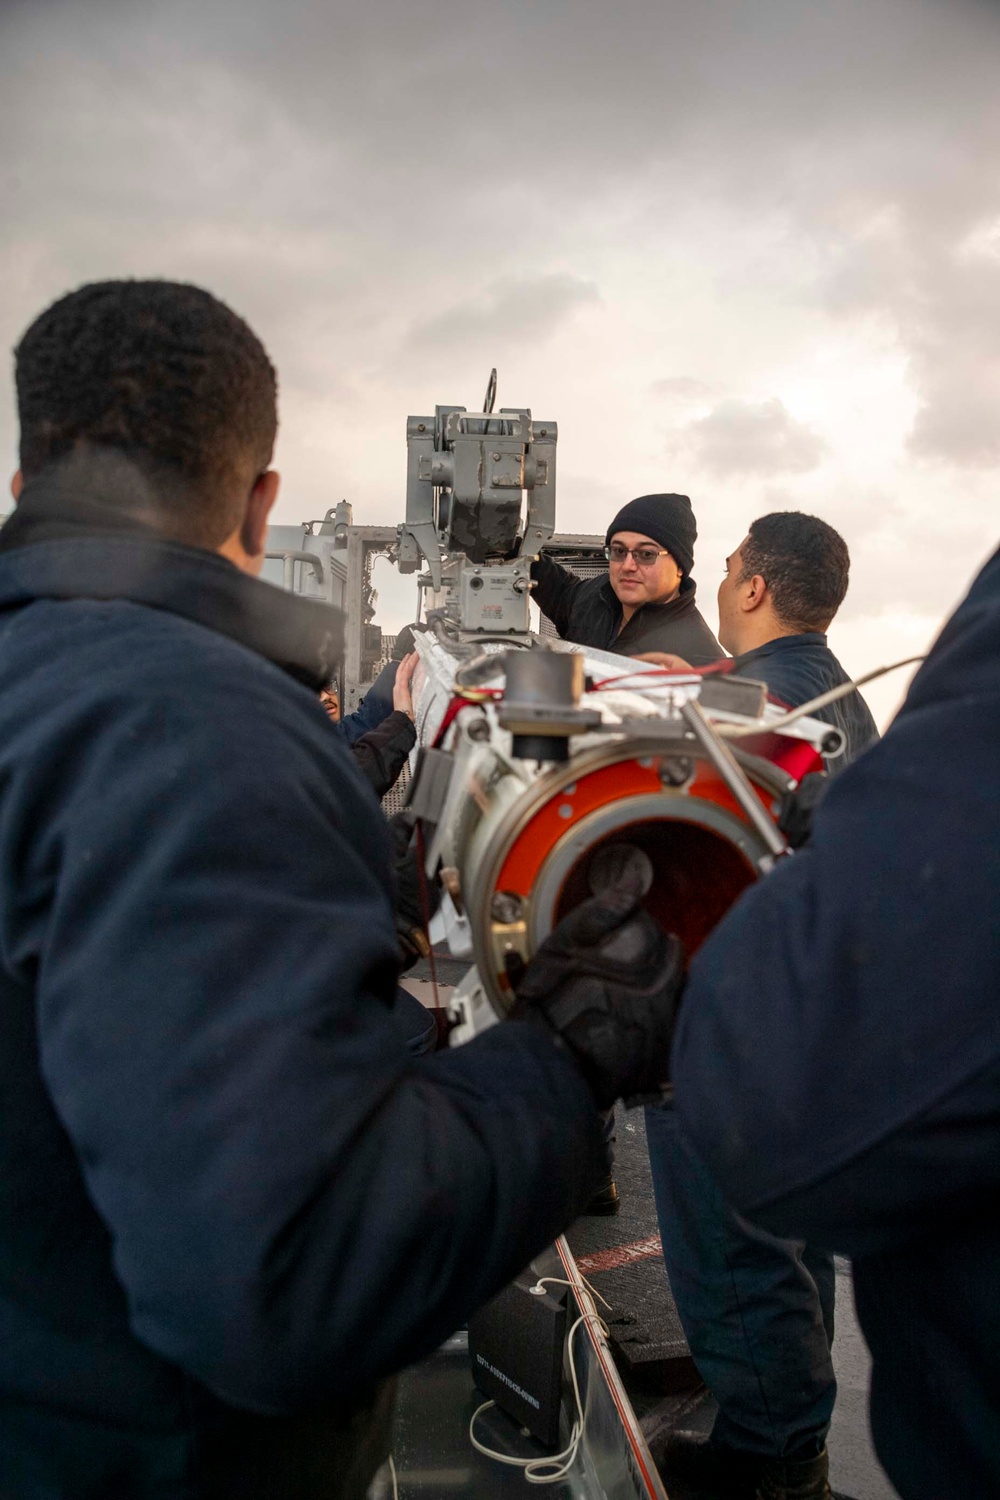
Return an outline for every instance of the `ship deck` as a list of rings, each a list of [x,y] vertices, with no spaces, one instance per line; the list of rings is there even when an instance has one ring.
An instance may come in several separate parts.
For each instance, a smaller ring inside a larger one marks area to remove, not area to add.
[[[691,1359],[671,1294],[661,1256],[642,1111],[618,1111],[616,1118],[615,1174],[622,1201],[617,1216],[580,1218],[566,1234],[579,1270],[610,1305],[603,1313],[615,1362],[654,1459],[672,1430],[710,1431],[716,1409]],[[477,1454],[467,1439],[468,1419],[482,1399],[472,1382],[464,1336],[460,1333],[430,1360],[405,1373],[401,1380],[395,1457],[400,1500],[446,1495],[460,1500],[525,1492],[523,1476]],[[839,1389],[830,1437],[831,1483],[839,1500],[895,1500],[896,1493],[881,1469],[871,1444],[867,1421],[868,1354],[854,1314],[850,1267],[846,1261],[838,1261],[835,1363]],[[445,954],[436,955],[437,980],[442,1001],[465,967]],[[725,1500],[712,1491],[686,1488],[674,1482],[666,1485],[671,1500]],[[432,997],[429,968],[424,963],[412,971],[413,989],[426,1004]],[[578,1493],[563,1485],[551,1485],[548,1492],[557,1498]]]

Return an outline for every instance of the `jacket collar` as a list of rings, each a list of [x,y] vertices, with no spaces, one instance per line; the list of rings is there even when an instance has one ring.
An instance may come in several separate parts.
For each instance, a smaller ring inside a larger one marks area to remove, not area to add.
[[[331,605],[294,595],[250,576],[216,553],[162,538],[147,525],[39,479],[26,486],[17,510],[0,532],[0,609],[12,609],[39,599],[122,599],[177,615],[227,636],[270,660],[308,686],[318,690],[337,669],[343,650],[343,614]]]
[[[746,663],[786,652],[819,647],[827,650],[827,636],[821,632],[802,632],[792,635],[776,637],[758,647],[744,653],[734,659],[734,665],[741,666]]]
[[[689,577],[683,577],[679,592],[672,600],[661,603],[652,602],[644,604],[637,609],[632,617],[634,619],[641,615],[648,619],[653,618],[662,619],[685,614],[695,608],[696,588],[695,581]],[[614,591],[609,578],[603,580],[602,594],[619,616],[622,611],[622,605]]]

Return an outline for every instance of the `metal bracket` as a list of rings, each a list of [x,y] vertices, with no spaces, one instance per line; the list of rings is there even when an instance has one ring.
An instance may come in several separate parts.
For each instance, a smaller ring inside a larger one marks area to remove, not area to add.
[[[697,701],[692,699],[680,705],[680,713],[731,792],[773,858],[782,857],[790,852],[786,842],[762,806],[749,780],[727,745],[714,732]]]

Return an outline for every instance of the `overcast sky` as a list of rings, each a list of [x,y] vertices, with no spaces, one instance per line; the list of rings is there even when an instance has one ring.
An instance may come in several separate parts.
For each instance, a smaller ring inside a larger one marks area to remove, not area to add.
[[[0,11],[0,337],[7,349],[44,304],[85,279],[157,275],[200,282],[248,317],[281,373],[280,520],[299,522],[347,496],[360,522],[395,523],[403,514],[406,415],[446,403],[479,405],[491,363],[499,367],[499,404],[527,406],[559,423],[558,526],[601,532],[621,502],[648,489],[689,492],[701,527],[694,575],[711,625],[722,560],[764,510],[804,508],[842,530],[853,553],[852,586],[830,639],[854,673],[925,647],[1000,535],[1000,0],[478,0],[166,3],[3,1]],[[386,629],[408,618],[410,581],[383,588]],[[15,459],[15,424],[9,376],[0,401],[0,453]],[[869,698],[884,718],[906,680],[899,677]]]

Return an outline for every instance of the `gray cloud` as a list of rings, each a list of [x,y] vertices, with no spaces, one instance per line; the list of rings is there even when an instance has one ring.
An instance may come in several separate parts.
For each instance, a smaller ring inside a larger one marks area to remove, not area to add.
[[[922,383],[925,400],[917,415],[909,442],[910,450],[917,456],[948,462],[968,468],[990,468],[1000,465],[1000,359],[989,361],[990,369],[975,366],[963,372],[961,359],[949,358],[944,369],[940,363],[927,373]]]
[[[708,473],[719,478],[805,473],[817,467],[824,453],[824,440],[805,424],[797,421],[779,399],[773,398],[756,403],[730,398],[717,404],[707,416],[690,423],[683,430],[683,436],[695,462]]]
[[[718,385],[694,377],[677,376],[663,378],[653,381],[649,388],[652,395],[680,403],[690,403],[701,402],[718,393]]]
[[[998,462],[999,274],[984,227],[1000,216],[996,142],[1000,137],[1000,27],[995,6],[951,0],[754,0],[620,0],[506,0],[501,17],[489,0],[373,0],[368,4],[216,0],[141,7],[122,0],[35,0],[0,10],[0,280],[0,339],[8,345],[47,300],[86,277],[140,274],[176,275],[208,284],[260,328],[280,368],[289,493],[328,501],[350,491],[364,514],[395,520],[401,492],[401,416],[440,400],[477,399],[496,344],[506,342],[502,389],[559,419],[562,435],[560,525],[587,530],[611,502],[599,474],[621,475],[621,493],[687,485],[682,474],[663,479],[661,422],[715,407],[683,432],[682,453],[717,481],[710,506],[741,524],[757,480],[803,475],[801,507],[841,456],[778,404],[723,401],[726,390],[788,391],[781,363],[799,356],[771,342],[772,327],[798,325],[800,344],[821,351],[832,330],[867,336],[905,367],[917,410],[899,485],[908,492],[925,470],[937,505],[957,467],[979,506],[946,560],[958,577],[996,526],[979,474]],[[881,521],[870,597],[914,598],[935,525],[912,510]],[[589,436],[594,413],[639,414],[626,436],[605,422],[601,444],[571,440],[574,408]],[[830,492],[825,515],[853,531],[872,524],[845,492]],[[883,470],[851,481],[857,494],[898,483]],[[13,449],[11,403],[0,401],[0,446]],[[663,311],[646,321],[643,294]],[[660,369],[700,372],[652,380]]]
[[[893,330],[910,361],[910,377],[920,400],[909,442],[914,456],[972,468],[1000,465],[1000,256],[994,228],[1000,221],[1000,172],[993,181],[941,186],[937,213],[931,212],[932,201],[909,196],[863,233],[844,245],[822,287],[828,306],[841,317],[874,317]]]
[[[594,284],[565,273],[552,273],[535,277],[505,278],[412,327],[406,338],[407,347],[419,352],[446,350],[461,353],[482,351],[486,356],[494,348],[521,342],[525,339],[544,340],[552,336],[565,321],[581,308],[599,304],[600,296]]]
[[[298,350],[297,329],[336,315],[336,350],[347,365],[417,349],[479,349],[535,316],[539,338],[552,332],[572,308],[580,243],[563,244],[564,285],[523,264],[531,249],[559,239],[561,219],[634,183],[650,200],[640,229],[653,241],[695,202],[717,199],[756,221],[775,213],[818,270],[800,296],[844,317],[882,319],[906,355],[920,406],[911,438],[914,456],[981,468],[998,462],[990,411],[1000,371],[1000,257],[963,258],[959,249],[982,218],[1000,213],[994,143],[1000,138],[1000,27],[995,6],[950,0],[840,0],[836,6],[802,6],[799,0],[718,0],[704,7],[634,0],[610,10],[601,0],[574,0],[571,9],[512,0],[504,7],[504,55],[525,58],[526,66],[496,70],[496,10],[486,3],[378,1],[365,7],[257,0],[212,6],[180,0],[166,14],[110,0],[85,6],[50,3],[8,13],[0,125],[31,165],[7,167],[8,213],[49,262],[45,288],[122,259],[185,265],[275,327],[279,346]],[[456,282],[493,287],[480,308],[455,296]]]

